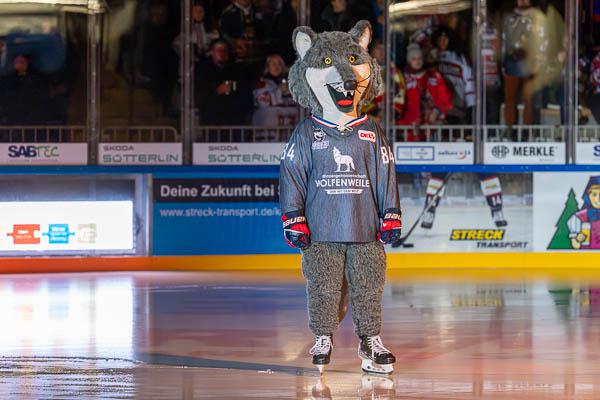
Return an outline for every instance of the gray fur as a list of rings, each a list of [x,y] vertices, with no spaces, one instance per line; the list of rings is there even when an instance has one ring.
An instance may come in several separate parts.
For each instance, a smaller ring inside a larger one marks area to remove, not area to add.
[[[360,101],[358,107],[368,103],[383,91],[383,83],[380,68],[376,60],[363,48],[359,44],[359,40],[366,29],[371,29],[369,21],[361,20],[348,32],[325,32],[317,34],[310,28],[305,26],[297,27],[294,31],[292,39],[297,52],[296,43],[296,37],[300,31],[311,37],[312,45],[303,58],[299,56],[291,68],[288,76],[290,91],[295,101],[302,106],[310,110],[312,114],[322,117],[322,108],[307,82],[306,77],[306,69],[311,68],[323,68],[328,67],[323,62],[324,57],[330,57],[333,61],[332,65],[336,67],[341,75],[343,80],[354,79],[354,74],[347,58],[350,53],[358,56],[358,64],[369,63],[371,70],[371,79],[368,87]]]
[[[355,244],[315,242],[307,250],[303,251],[302,264],[303,274],[307,281],[307,289],[309,320],[309,327],[315,336],[333,334],[340,322],[340,311],[344,280],[346,276],[350,290],[350,301],[352,308],[352,315],[357,335],[375,336],[379,334],[381,326],[381,307],[383,291],[385,281],[386,257],[383,245],[379,241]]]

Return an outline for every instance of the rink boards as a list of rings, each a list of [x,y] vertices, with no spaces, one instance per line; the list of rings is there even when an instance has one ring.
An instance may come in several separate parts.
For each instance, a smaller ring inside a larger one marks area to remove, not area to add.
[[[141,167],[5,167],[0,172],[0,184],[10,190],[0,192],[0,252],[5,270],[36,270],[34,263],[28,268],[22,256],[83,256],[85,261],[52,266],[46,259],[44,268],[79,270],[143,269],[262,268],[299,268],[299,252],[286,246],[282,237],[278,198],[279,188],[277,167]],[[407,241],[411,247],[387,247],[390,268],[471,268],[492,266],[536,268],[571,265],[584,268],[596,265],[595,251],[600,244],[596,210],[586,199],[586,192],[600,173],[591,166],[518,166],[398,166],[398,180],[402,203],[404,232],[416,226]],[[422,229],[419,218],[425,201],[425,193],[432,174],[446,183],[432,229]],[[484,181],[498,183],[507,226],[495,226],[485,195]],[[127,262],[115,261],[123,258],[103,258],[109,256],[128,256]],[[580,241],[574,244],[573,237],[578,235]]]

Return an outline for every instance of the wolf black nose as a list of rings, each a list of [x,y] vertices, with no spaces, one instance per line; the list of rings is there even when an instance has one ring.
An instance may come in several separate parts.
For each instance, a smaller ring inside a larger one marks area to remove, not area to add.
[[[347,90],[356,90],[357,86],[357,81],[355,80],[346,80],[344,83],[344,89]]]

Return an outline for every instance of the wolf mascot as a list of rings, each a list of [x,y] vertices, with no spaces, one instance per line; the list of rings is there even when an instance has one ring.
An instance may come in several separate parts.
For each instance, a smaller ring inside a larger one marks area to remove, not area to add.
[[[297,102],[313,113],[296,127],[282,155],[280,171],[280,196],[284,234],[288,244],[302,250],[302,272],[307,281],[309,325],[317,340],[310,352],[313,362],[321,372],[330,361],[333,334],[341,320],[338,311],[343,305],[343,293],[348,290],[356,332],[360,338],[358,353],[365,372],[392,373],[395,356],[384,347],[379,336],[381,325],[381,306],[386,267],[384,245],[400,238],[401,216],[393,153],[384,133],[378,124],[359,113],[362,104],[371,101],[382,88],[379,66],[366,52],[372,36],[371,25],[366,21],[360,21],[348,32],[328,32],[317,34],[307,27],[297,27],[293,34],[293,42],[298,58],[290,70],[289,81],[292,94]]]

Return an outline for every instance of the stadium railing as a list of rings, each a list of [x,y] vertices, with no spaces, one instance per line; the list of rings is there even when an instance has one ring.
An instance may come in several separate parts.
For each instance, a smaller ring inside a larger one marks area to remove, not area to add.
[[[392,127],[393,136],[396,142],[407,142],[409,137],[419,136],[424,137],[423,141],[432,142],[467,142],[472,140],[475,129],[472,125],[396,125]]]
[[[578,127],[578,142],[600,142],[600,125],[593,125],[591,126],[582,126]]]
[[[291,126],[269,127],[261,126],[198,126],[194,128],[194,141],[202,143],[219,142],[219,143],[244,142],[287,142],[294,128]]]
[[[25,125],[14,126],[0,126],[0,142],[9,143],[39,142],[44,143],[59,142],[70,143],[87,142],[88,138],[86,126],[76,125]]]
[[[181,134],[174,127],[166,126],[110,126],[102,129],[100,136],[100,142],[144,142],[149,143],[166,142],[181,142],[182,138]]]
[[[558,125],[515,125],[511,127],[504,125],[486,125],[482,127],[484,142],[510,142],[514,141],[516,135],[516,142],[564,142],[566,137],[567,127]]]

